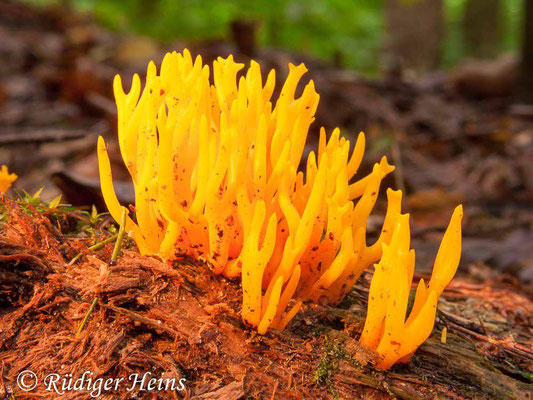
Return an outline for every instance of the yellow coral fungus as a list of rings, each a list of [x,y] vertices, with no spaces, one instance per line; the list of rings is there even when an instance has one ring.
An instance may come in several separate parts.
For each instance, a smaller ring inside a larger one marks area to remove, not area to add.
[[[360,342],[363,346],[377,351],[380,357],[377,367],[386,370],[399,361],[407,361],[412,353],[428,338],[433,329],[438,299],[455,274],[459,263],[461,252],[461,235],[462,205],[455,209],[438,251],[429,285],[426,285],[422,279],[418,284],[414,302],[409,316],[406,320],[408,299],[413,277],[415,261],[414,250],[410,249],[409,214],[401,215],[396,220],[392,239],[389,245],[383,244],[383,254],[380,262],[376,265],[370,288],[367,315]]]
[[[299,97],[295,97],[297,86],[306,69],[304,65],[289,65],[289,73],[275,104],[271,100],[275,85],[275,73],[271,70],[264,83],[259,65],[253,60],[245,73],[238,74],[245,65],[235,63],[232,57],[216,59],[211,69],[185,50],[182,55],[175,52],[165,55],[158,75],[155,63],[149,63],[144,90],[138,76],[134,75],[129,93],[123,91],[120,76],[115,77],[114,89],[118,113],[118,140],[123,159],[132,179],[135,191],[135,222],[128,217],[127,228],[143,254],[155,254],[168,261],[185,255],[204,260],[215,272],[230,277],[241,276],[243,292],[243,321],[263,333],[272,328],[283,329],[306,299],[339,302],[366,267],[379,259],[383,245],[390,241],[395,216],[399,213],[401,196],[399,192],[388,191],[389,206],[382,234],[375,244],[368,246],[366,242],[366,221],[376,201],[381,182],[394,168],[383,158],[366,177],[349,185],[361,162],[365,146],[364,134],[360,134],[350,156],[351,142],[342,137],[336,128],[327,139],[325,129],[321,130],[318,151],[309,154],[304,172],[298,172],[309,128],[320,100],[312,80],[307,83]],[[113,189],[110,165],[104,140],[99,137],[98,150],[102,191],[111,215],[118,221],[120,217],[120,206]]]
[[[17,175],[13,173],[10,174],[8,170],[7,166],[3,165],[0,169],[0,193],[5,193],[11,186],[13,182],[17,179]]]

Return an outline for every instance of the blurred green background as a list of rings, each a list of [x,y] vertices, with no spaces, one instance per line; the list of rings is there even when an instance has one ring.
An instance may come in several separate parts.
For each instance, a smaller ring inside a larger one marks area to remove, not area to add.
[[[43,0],[28,0],[32,4],[66,3],[78,10],[92,12],[99,21],[112,30],[131,32],[152,37],[160,40],[183,39],[209,39],[227,37],[228,26],[233,20],[250,19],[259,21],[258,41],[260,45],[286,48],[327,60],[338,59],[343,67],[350,68],[373,75],[380,71],[380,61],[386,29],[386,10],[394,0],[242,0],[225,1],[217,0]],[[520,31],[523,0],[441,0],[443,25],[440,41],[439,67],[449,67],[455,65],[458,61],[475,53],[465,45],[465,28],[468,3],[490,2],[488,10],[480,11],[491,15],[478,17],[486,20],[486,26],[478,29],[493,30],[489,39],[492,54],[518,49],[521,35]],[[426,0],[395,0],[409,6]]]

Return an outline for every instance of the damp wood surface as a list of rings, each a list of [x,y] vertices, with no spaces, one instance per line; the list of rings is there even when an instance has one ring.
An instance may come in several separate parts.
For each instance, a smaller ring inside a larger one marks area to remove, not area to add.
[[[88,246],[102,239],[109,224],[105,219],[95,224],[93,236],[74,234],[86,217],[77,211],[46,210],[3,197],[0,204],[4,215],[0,230],[0,388],[5,399],[7,391],[14,390],[17,399],[34,398],[54,399],[58,396],[39,387],[30,393],[16,391],[16,376],[28,368],[41,377],[51,372],[71,373],[76,377],[89,369],[96,377],[115,378],[148,371],[186,379],[186,390],[181,392],[127,392],[125,387],[117,392],[105,392],[100,398],[152,398],[229,399],[325,399],[388,398],[411,399],[443,398],[462,399],[525,399],[531,397],[533,355],[530,293],[515,281],[493,274],[481,282],[474,276],[457,276],[442,296],[434,330],[429,340],[421,346],[409,364],[395,366],[388,372],[377,371],[371,365],[375,355],[359,346],[358,341],[364,320],[371,271],[363,276],[347,298],[337,306],[308,304],[283,332],[274,331],[262,336],[244,326],[238,311],[242,301],[239,283],[210,274],[209,267],[190,259],[168,265],[152,257],[139,256],[132,242],[127,240],[116,266],[106,267],[114,249],[111,242],[98,251],[87,251]],[[80,336],[76,338],[76,332],[95,297],[100,298]],[[68,398],[87,398],[87,392],[71,392]],[[84,255],[70,267],[67,263],[80,252]],[[441,330],[447,328],[446,343],[441,342]]]

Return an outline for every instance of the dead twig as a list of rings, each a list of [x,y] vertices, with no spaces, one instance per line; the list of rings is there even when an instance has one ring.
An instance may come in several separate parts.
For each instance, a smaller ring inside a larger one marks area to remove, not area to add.
[[[80,139],[92,135],[96,135],[93,133],[89,133],[84,130],[68,130],[50,129],[48,130],[26,132],[21,132],[7,133],[0,135],[0,145],[5,145],[3,146],[29,143],[38,143],[57,142]]]
[[[133,311],[111,305],[102,305],[103,308],[113,311],[116,313],[124,315],[135,321],[147,326],[154,328],[154,329],[168,333],[176,337],[188,337],[188,334],[185,332],[181,332],[177,330],[163,324],[158,320],[152,319],[141,315]]]

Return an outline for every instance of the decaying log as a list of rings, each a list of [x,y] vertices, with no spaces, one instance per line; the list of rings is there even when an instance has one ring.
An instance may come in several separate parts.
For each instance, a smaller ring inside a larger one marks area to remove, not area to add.
[[[526,399],[532,392],[531,301],[517,290],[511,291],[509,286],[483,285],[459,277],[444,294],[433,335],[417,352],[408,364],[395,366],[389,371],[377,371],[371,365],[376,356],[359,346],[358,340],[364,319],[370,273],[366,274],[346,299],[338,307],[308,304],[284,332],[273,331],[263,337],[243,326],[238,311],[241,303],[239,283],[212,275],[207,266],[187,261],[168,265],[154,258],[139,256],[133,247],[127,248],[106,276],[99,268],[111,257],[113,242],[70,265],[44,246],[59,236],[33,215],[16,211],[18,206],[4,199],[0,205],[7,208],[10,222],[0,225],[0,338],[0,398],[8,398],[13,391],[17,399],[32,398],[56,399],[57,395],[40,386],[28,393],[17,390],[16,379],[21,371],[29,369],[41,377],[51,372],[70,373],[76,376],[89,369],[98,377],[123,377],[135,372],[150,372],[186,379],[186,391],[152,393],[148,391],[127,392],[125,387],[104,393],[101,398],[126,399],[134,395],[138,398],[247,399],[257,398],[274,399],[386,398],[417,399],[437,398],[468,399]],[[80,250],[79,240],[65,235],[58,238],[63,254],[75,254]],[[80,336],[76,339],[76,330],[96,295],[100,298]],[[33,271],[19,281],[23,296],[13,296],[16,286],[5,277]],[[13,234],[17,230],[39,230],[39,236]],[[68,398],[87,398],[87,391],[71,393]],[[441,342],[441,329],[448,328],[447,343]]]

